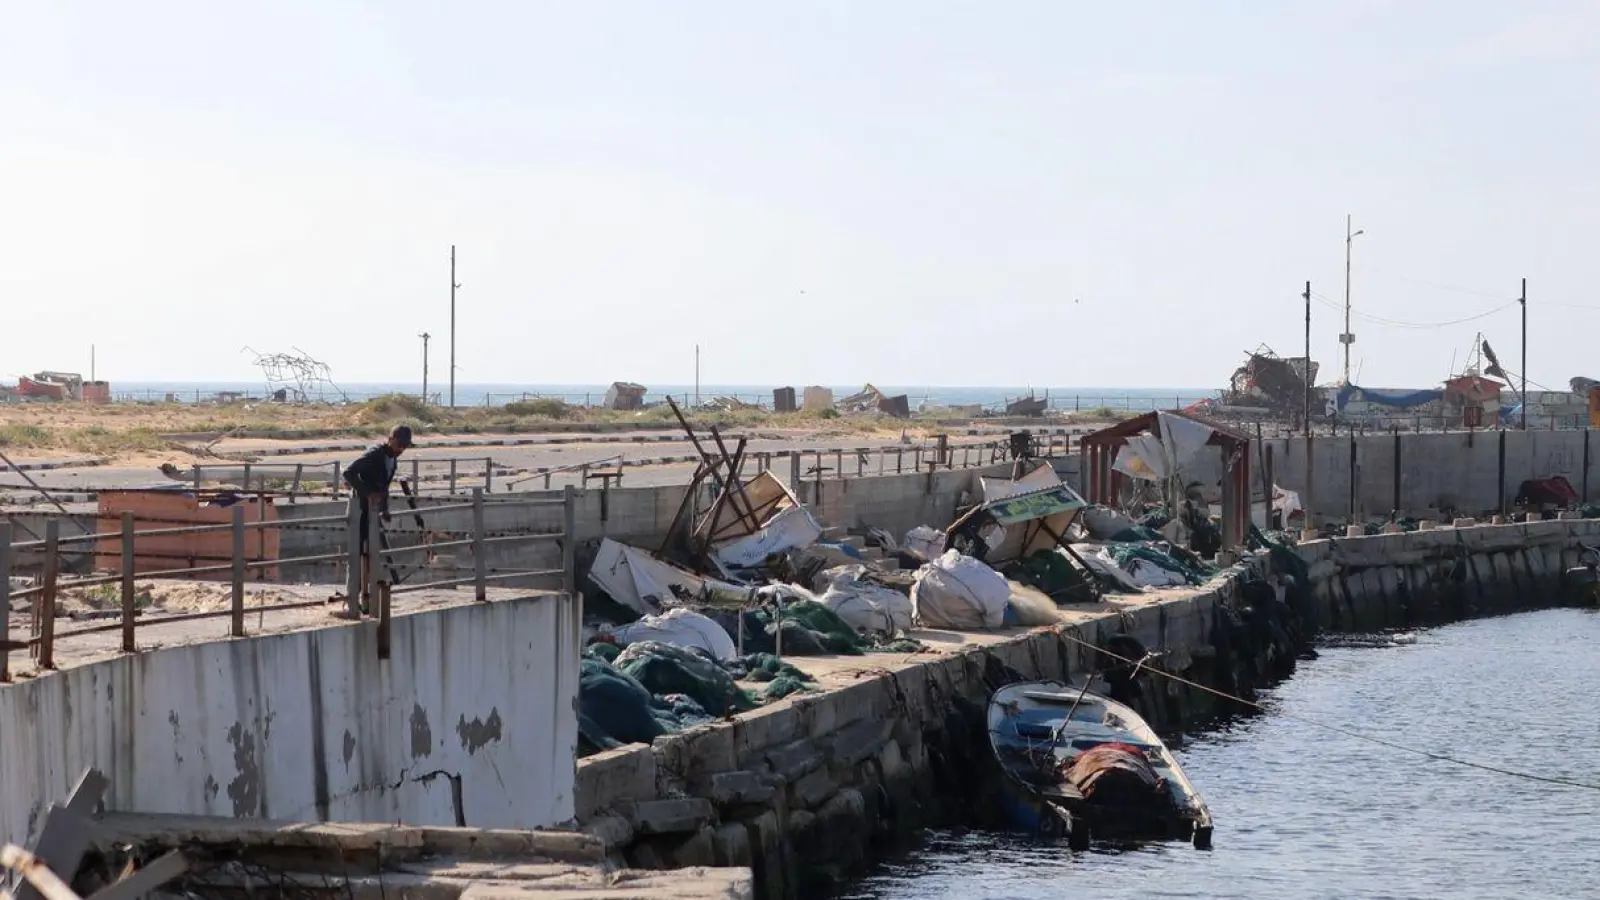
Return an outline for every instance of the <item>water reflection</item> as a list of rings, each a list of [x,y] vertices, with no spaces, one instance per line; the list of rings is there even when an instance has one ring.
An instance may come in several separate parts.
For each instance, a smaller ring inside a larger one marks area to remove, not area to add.
[[[1589,611],[1559,610],[1471,622],[1420,633],[1416,644],[1381,649],[1331,648],[1262,698],[1275,712],[1224,721],[1173,750],[1218,820],[1214,852],[1198,852],[1183,842],[1122,846],[1096,845],[1082,854],[1016,834],[978,831],[940,832],[907,857],[887,863],[843,895],[861,900],[1094,897],[1098,900],[1157,897],[1396,898],[1600,897],[1600,871],[1591,854],[1593,825],[1600,815],[1600,791],[1564,788],[1441,763],[1320,728],[1306,720],[1338,725],[1415,748],[1521,771],[1600,784],[1600,715],[1592,698],[1600,676],[1600,617]]]

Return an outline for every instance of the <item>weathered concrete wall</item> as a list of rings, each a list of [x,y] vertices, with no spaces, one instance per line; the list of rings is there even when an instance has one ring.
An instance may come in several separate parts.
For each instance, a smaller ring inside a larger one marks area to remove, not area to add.
[[[1577,519],[1457,528],[1449,527],[1411,533],[1313,541],[1300,545],[1299,552],[1309,563],[1314,616],[1318,628],[1329,631],[1368,631],[1382,628],[1421,626],[1564,603],[1562,573],[1578,564],[1582,545],[1600,545],[1600,519]]]
[[[1414,515],[1428,509],[1455,508],[1463,515],[1481,514],[1513,500],[1522,481],[1564,475],[1586,501],[1600,494],[1600,445],[1587,430],[1542,431],[1532,430],[1402,434],[1320,436],[1313,439],[1316,512],[1330,517],[1349,518],[1353,505],[1357,518],[1385,516],[1394,508]],[[1273,448],[1275,480],[1284,487],[1305,493],[1304,438],[1268,438],[1263,442]],[[1397,456],[1399,468],[1398,503],[1395,477]],[[1502,440],[1504,445],[1504,472],[1501,476]]]
[[[0,762],[0,841],[25,842],[47,804],[64,796],[86,767],[99,767],[111,780],[108,809],[267,818],[532,828],[560,823],[573,816],[578,637],[577,602],[546,595],[396,615],[390,659],[379,659],[373,622],[148,650],[0,686],[0,718],[6,738]]]

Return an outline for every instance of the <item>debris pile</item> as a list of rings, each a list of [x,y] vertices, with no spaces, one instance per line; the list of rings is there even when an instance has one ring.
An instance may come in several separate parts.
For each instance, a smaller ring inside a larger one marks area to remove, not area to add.
[[[920,651],[916,629],[978,630],[1059,623],[1064,605],[1098,603],[1107,595],[1198,583],[1217,571],[1161,533],[1165,520],[1139,522],[1088,502],[1059,478],[1049,463],[1018,460],[1016,478],[982,478],[982,497],[941,530],[921,524],[900,537],[869,527],[839,538],[829,534],[784,483],[767,471],[747,479],[736,476],[746,449],[742,439],[730,447],[715,427],[699,436],[669,399],[701,461],[663,543],[650,550],[604,539],[587,578],[600,595],[588,608],[609,620],[593,624],[580,687],[584,748],[589,752],[732,714],[809,687],[809,676],[783,660],[798,657]]]

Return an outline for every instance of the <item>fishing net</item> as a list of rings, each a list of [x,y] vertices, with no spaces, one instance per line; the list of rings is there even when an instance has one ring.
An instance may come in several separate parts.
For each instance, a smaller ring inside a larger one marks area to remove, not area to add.
[[[751,709],[757,705],[755,699],[746,691],[738,687],[732,675],[714,660],[696,651],[654,641],[644,641],[629,645],[616,659],[616,668],[632,677],[653,695],[683,694],[694,700],[705,712],[715,716]]]

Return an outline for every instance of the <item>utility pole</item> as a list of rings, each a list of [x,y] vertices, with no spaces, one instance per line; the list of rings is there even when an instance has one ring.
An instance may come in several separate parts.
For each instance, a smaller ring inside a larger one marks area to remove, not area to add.
[[[1312,396],[1313,392],[1311,362],[1311,283],[1307,280],[1303,297],[1305,302],[1304,415],[1303,433],[1305,469],[1306,474],[1303,530],[1308,532],[1313,529],[1314,489],[1315,489],[1312,423]]]
[[[700,348],[696,343],[694,348],[695,354],[695,376],[694,387],[695,405],[697,409],[700,404]]]
[[[455,408],[455,385],[456,365],[455,361],[456,291],[460,286],[456,281],[456,259],[455,246],[452,244],[450,259],[450,336],[449,361],[450,365],[449,380],[449,408]]]
[[[1520,426],[1521,430],[1527,431],[1527,379],[1526,374],[1527,364],[1527,351],[1526,278],[1522,278],[1521,283],[1521,290],[1519,301],[1521,308],[1521,353],[1522,357],[1521,368],[1521,405]]]
[[[431,335],[425,331],[420,334],[423,344],[422,402],[425,406],[428,401],[429,353],[429,342]]]
[[[1346,268],[1345,275],[1344,330],[1339,339],[1344,348],[1343,369],[1343,384],[1350,385],[1350,348],[1356,339],[1351,330],[1351,262],[1353,238],[1364,233],[1364,230],[1352,231],[1352,217],[1347,214]]]

